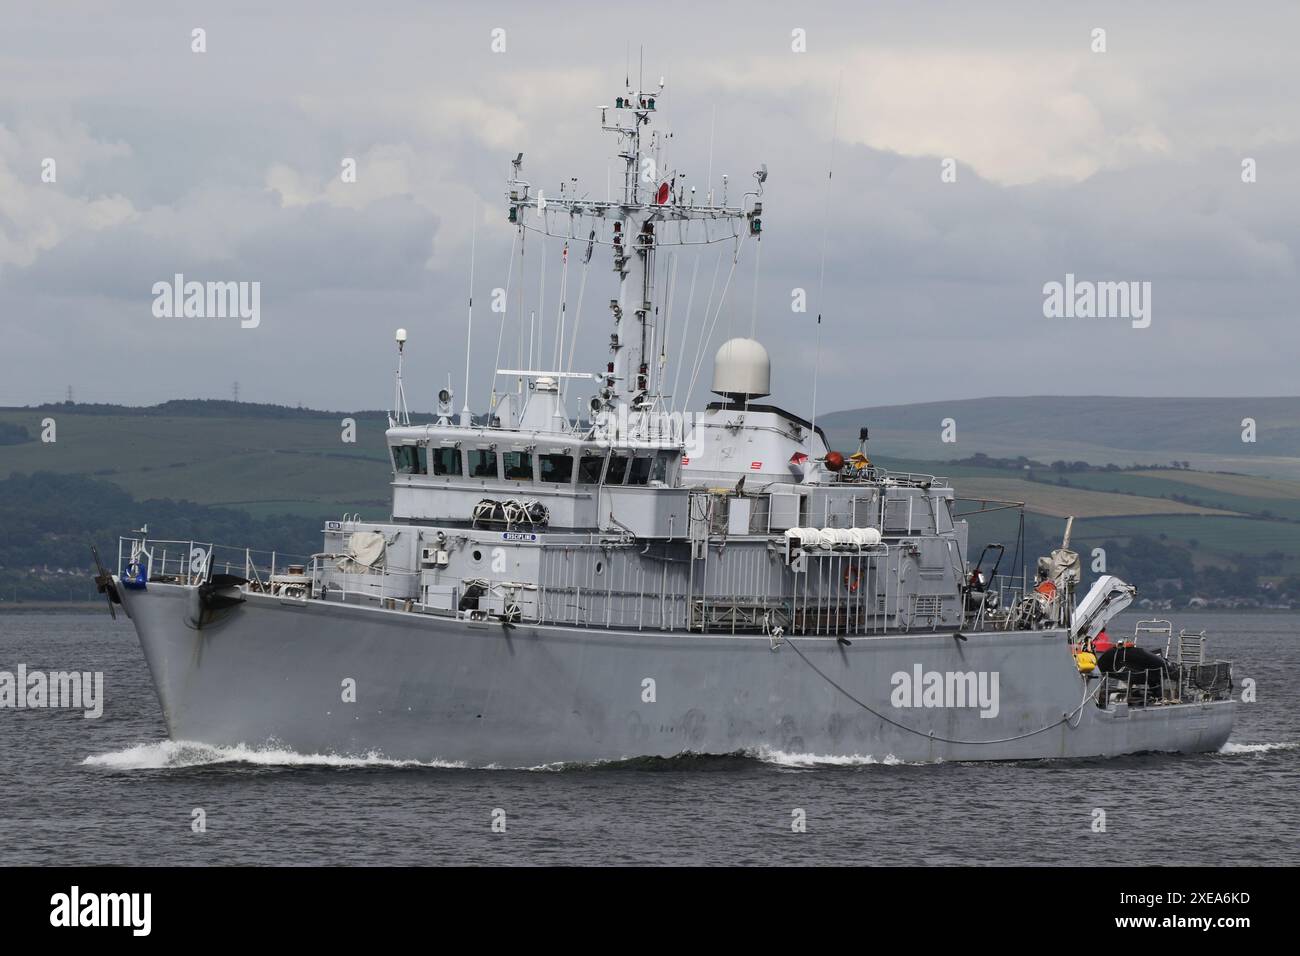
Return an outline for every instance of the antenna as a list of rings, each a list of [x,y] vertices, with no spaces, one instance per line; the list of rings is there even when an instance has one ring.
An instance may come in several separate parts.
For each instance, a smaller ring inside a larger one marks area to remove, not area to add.
[[[838,77],[833,117],[833,125],[828,166],[828,175],[824,201],[823,218],[823,233],[821,245],[819,279],[817,327],[812,402],[810,421],[810,448],[816,436],[816,416],[822,328],[822,306],[824,287],[826,245],[829,217],[829,208],[835,146],[838,126],[838,110],[842,80],[842,69]]]
[[[761,234],[756,238],[755,261],[751,304],[751,315],[750,338],[755,338],[759,289],[759,280],[761,261]]]
[[[524,228],[522,222],[518,227],[513,238],[508,265],[506,283],[503,291],[505,296],[501,313],[497,351],[493,366],[494,373],[492,377],[489,399],[489,415],[495,412],[498,400],[496,389],[497,378],[501,367],[501,353],[504,341],[504,332],[508,316],[508,306],[513,274],[516,248],[520,245],[521,236]]]
[[[537,309],[530,318],[530,334],[529,363],[526,368],[537,368],[542,351],[542,339],[544,335],[546,275],[547,268],[546,255],[547,235],[543,233],[541,241],[541,248],[539,256],[539,273],[540,277]],[[536,320],[536,352],[534,352],[533,327],[532,320]]]
[[[477,217],[477,208],[475,208],[472,219],[471,262],[468,304],[465,381],[465,403],[461,412],[461,426],[466,427],[472,424],[472,415],[468,400],[470,392],[470,362],[472,333],[473,290],[474,284]]]
[[[403,328],[398,328],[395,335],[398,351],[394,404],[394,408],[390,416],[390,426],[398,424],[409,425],[410,419],[405,397],[402,376],[404,345],[407,339],[407,331]]]
[[[713,206],[713,183],[712,179],[714,148],[714,140],[716,121],[716,102],[712,110],[710,129],[708,169],[706,180],[707,200],[707,204]]]

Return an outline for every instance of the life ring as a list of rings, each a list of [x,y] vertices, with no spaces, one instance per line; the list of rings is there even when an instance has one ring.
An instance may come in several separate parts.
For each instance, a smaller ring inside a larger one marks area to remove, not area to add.
[[[856,566],[849,566],[844,573],[844,584],[850,593],[856,593],[859,589],[861,582],[861,569]]]

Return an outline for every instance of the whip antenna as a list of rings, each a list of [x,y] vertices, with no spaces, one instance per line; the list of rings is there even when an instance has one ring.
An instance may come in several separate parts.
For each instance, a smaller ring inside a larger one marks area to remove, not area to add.
[[[824,200],[823,219],[823,232],[821,244],[818,297],[818,308],[812,402],[810,422],[811,427],[810,448],[816,435],[816,415],[820,362],[822,314],[821,312],[824,287],[826,250],[829,216],[829,208],[833,170],[834,153],[838,126],[838,110],[842,80],[842,69],[838,77],[833,116],[833,125],[828,166],[828,174]]]
[[[470,348],[472,340],[472,321],[476,244],[477,210],[475,208],[472,219],[471,262],[469,285],[467,331],[464,403],[461,413],[461,425],[467,427],[472,424],[472,414],[468,400],[470,392]]]

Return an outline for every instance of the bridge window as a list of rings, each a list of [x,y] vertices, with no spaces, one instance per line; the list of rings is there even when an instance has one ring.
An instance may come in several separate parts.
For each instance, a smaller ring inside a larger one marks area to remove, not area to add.
[[[533,480],[532,454],[522,451],[508,451],[503,454],[504,478],[514,480],[529,481]]]
[[[410,445],[399,445],[392,448],[395,469],[398,474],[406,474],[411,475],[427,473],[427,450],[424,446]]]
[[[454,447],[438,447],[431,449],[430,456],[432,460],[433,474],[437,476],[460,476],[462,472],[460,450]]]
[[[627,483],[630,485],[646,485],[649,479],[654,459],[649,457],[637,457],[633,459],[631,468]]]
[[[570,454],[556,453],[539,455],[540,481],[559,484],[570,484],[573,476],[573,458]]]
[[[497,478],[497,457],[494,451],[486,449],[472,449],[467,452],[469,476],[479,478]]]
[[[605,483],[609,485],[619,485],[623,484],[628,468],[629,460],[627,456],[615,454],[610,458],[606,476]]]
[[[578,481],[583,484],[596,484],[600,482],[606,456],[600,455],[583,455],[580,460]]]
[[[655,482],[666,483],[669,459],[669,457],[664,455],[660,455],[653,458],[649,478],[650,482]]]

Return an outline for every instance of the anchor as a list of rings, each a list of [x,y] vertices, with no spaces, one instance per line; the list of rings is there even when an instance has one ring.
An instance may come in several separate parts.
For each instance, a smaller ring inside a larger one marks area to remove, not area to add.
[[[115,604],[123,604],[112,575],[104,568],[96,547],[92,542],[90,548],[97,570],[95,581],[98,593],[105,594],[112,619],[116,620]]]

